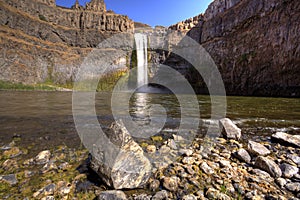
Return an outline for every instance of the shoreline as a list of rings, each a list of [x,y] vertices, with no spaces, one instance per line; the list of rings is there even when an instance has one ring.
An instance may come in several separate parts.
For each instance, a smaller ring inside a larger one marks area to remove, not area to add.
[[[0,180],[3,184],[0,188],[0,195],[2,199],[7,199],[20,197],[24,198],[47,199],[94,199],[111,195],[115,198],[120,196],[124,199],[229,199],[295,199],[300,198],[300,177],[299,173],[300,163],[300,148],[274,140],[274,136],[265,138],[261,136],[247,142],[236,139],[228,139],[224,136],[216,138],[213,142],[207,138],[195,138],[192,146],[182,150],[175,162],[169,164],[164,162],[154,163],[152,173],[148,183],[142,188],[138,189],[115,190],[105,185],[102,181],[89,167],[90,158],[86,149],[81,146],[77,148],[70,148],[66,146],[58,146],[51,149],[46,149],[28,158],[23,158],[30,153],[31,148],[20,147],[21,139],[15,138],[11,143],[1,147],[0,161],[1,165],[0,172]],[[171,143],[161,140],[162,146],[153,151],[167,150],[170,154],[175,150]],[[152,144],[143,145],[144,151],[153,150]]]

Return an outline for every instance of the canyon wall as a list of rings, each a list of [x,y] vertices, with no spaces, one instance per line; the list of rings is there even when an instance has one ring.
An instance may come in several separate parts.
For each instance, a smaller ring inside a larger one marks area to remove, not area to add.
[[[181,21],[178,25],[173,25],[170,29],[184,32],[202,45],[210,54],[218,67],[223,79],[226,88],[227,94],[232,95],[282,96],[300,96],[300,40],[299,36],[300,28],[300,1],[294,0],[215,0],[201,17],[197,24],[187,30],[180,29]],[[190,66],[184,60],[177,58],[176,64],[186,66],[185,74],[194,86],[197,91],[203,91],[203,86],[201,77],[194,71],[190,70]],[[172,62],[174,63],[174,58],[171,58]]]
[[[77,70],[86,55],[101,42],[115,34],[123,32],[132,34],[134,26],[133,22],[126,16],[116,14],[111,11],[107,11],[103,0],[93,0],[84,7],[76,1],[75,5],[70,9],[56,6],[55,0],[0,0],[0,80],[27,84],[46,83],[64,84],[73,82]]]

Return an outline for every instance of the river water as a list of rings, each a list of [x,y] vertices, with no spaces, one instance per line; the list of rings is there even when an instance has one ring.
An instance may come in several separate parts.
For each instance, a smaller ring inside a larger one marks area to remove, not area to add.
[[[21,141],[24,146],[31,145],[37,150],[48,148],[58,145],[66,145],[75,147],[81,144],[74,123],[72,112],[72,92],[38,92],[0,91],[0,146],[9,143],[13,137],[20,137]],[[227,97],[227,112],[226,116],[233,120],[243,131],[244,138],[251,138],[258,137],[267,139],[273,133],[277,131],[282,131],[294,134],[300,134],[300,99],[294,98],[272,98],[250,97]],[[154,104],[159,104],[163,106],[167,112],[167,124],[162,131],[175,131],[181,117],[181,113],[179,104],[175,96],[169,94],[137,94],[131,98],[129,109],[132,118],[137,121],[146,121],[150,118],[143,112]],[[97,116],[100,122],[104,126],[108,126],[113,120],[110,107],[111,105],[111,93],[97,93],[96,98],[96,106]],[[202,122],[199,128],[199,134],[205,130],[205,124],[209,122],[211,106],[209,96],[200,96],[197,96],[200,107],[201,117]],[[140,95],[144,98],[140,101]]]

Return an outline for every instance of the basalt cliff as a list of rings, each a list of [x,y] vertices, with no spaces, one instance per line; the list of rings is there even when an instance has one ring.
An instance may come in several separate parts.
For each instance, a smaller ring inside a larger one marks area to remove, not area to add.
[[[115,34],[122,32],[129,33],[133,32],[134,25],[133,21],[126,16],[116,14],[112,11],[107,11],[103,0],[93,0],[84,6],[79,5],[77,0],[71,9],[57,6],[55,0],[0,0],[0,80],[28,84],[46,83],[60,84],[64,84],[72,82],[78,68],[87,54],[101,42]]]
[[[299,36],[300,28],[300,2],[295,0],[216,0],[208,6],[208,8],[205,13],[174,25],[168,28],[188,35],[201,44],[209,53],[214,60],[222,76],[225,86],[227,94],[234,95],[278,96],[300,96],[300,40]],[[205,92],[201,77],[194,71],[186,70],[185,74],[193,85],[196,90]],[[189,66],[182,58],[173,58],[166,61],[169,64],[175,66]]]

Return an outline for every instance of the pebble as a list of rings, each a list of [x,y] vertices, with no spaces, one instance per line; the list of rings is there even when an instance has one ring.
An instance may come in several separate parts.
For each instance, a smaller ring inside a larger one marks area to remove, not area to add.
[[[17,178],[15,174],[11,174],[7,175],[4,175],[0,176],[0,181],[3,181],[11,185],[16,185],[18,182]]]
[[[192,194],[188,195],[186,195],[182,197],[182,200],[197,200],[196,196],[195,196]]]
[[[276,182],[282,189],[287,183],[286,179],[282,178],[277,178],[276,181]]]
[[[10,158],[14,158],[17,157],[22,154],[22,151],[17,147],[14,147],[10,148],[10,149],[3,152],[3,155]]]
[[[209,175],[209,174],[213,174],[214,172],[214,170],[210,167],[208,166],[206,162],[204,162],[200,165],[200,169],[205,173]]]
[[[35,159],[36,164],[40,165],[43,164],[47,164],[45,163],[49,162],[51,156],[51,152],[48,150],[46,150],[41,152],[35,157],[34,161]]]
[[[177,190],[178,188],[178,183],[180,180],[178,177],[174,176],[170,177],[165,177],[163,180],[163,184],[164,188],[165,188],[170,191],[174,191],[173,192]]]
[[[148,145],[146,148],[147,153],[155,153],[156,151],[156,146],[154,145]]]
[[[127,200],[127,198],[124,192],[117,190],[107,190],[109,191],[105,191],[101,192],[99,196],[98,195],[98,200]]]

